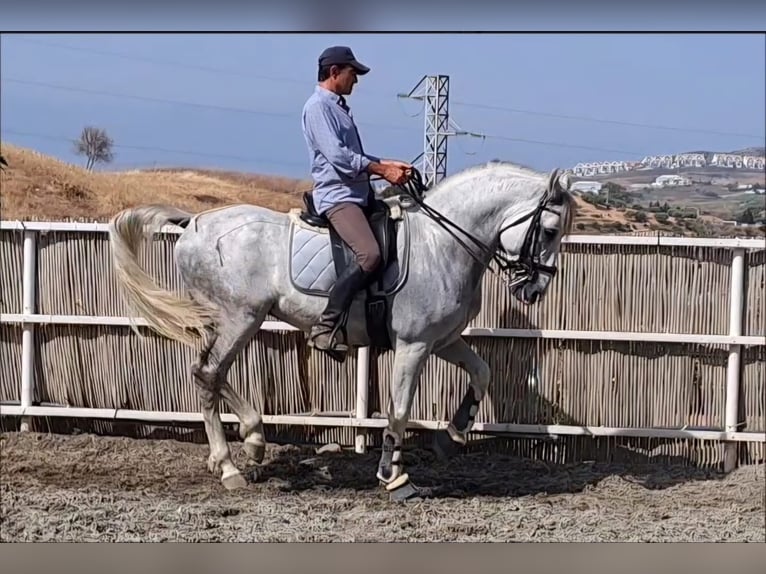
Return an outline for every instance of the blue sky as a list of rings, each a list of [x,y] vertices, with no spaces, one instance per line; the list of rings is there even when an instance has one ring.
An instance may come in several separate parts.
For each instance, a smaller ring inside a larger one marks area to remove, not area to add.
[[[545,170],[582,161],[635,160],[645,155],[705,149],[725,151],[764,144],[766,47],[763,36],[714,34],[569,35],[457,34],[453,35],[345,34],[214,35],[192,34],[26,34],[2,37],[0,55],[1,76],[0,129],[1,139],[80,163],[70,144],[86,124],[105,128],[116,142],[114,168],[186,165],[298,176],[307,175],[308,156],[300,129],[301,107],[315,85],[316,58],[325,46],[348,44],[373,71],[361,79],[350,99],[367,150],[378,155],[411,160],[423,150],[423,110],[420,102],[397,99],[396,93],[409,92],[424,74],[450,75],[451,118],[463,129],[492,136],[482,141],[465,137],[450,138],[448,172],[497,157]],[[679,129],[655,129],[626,124],[667,126]]]

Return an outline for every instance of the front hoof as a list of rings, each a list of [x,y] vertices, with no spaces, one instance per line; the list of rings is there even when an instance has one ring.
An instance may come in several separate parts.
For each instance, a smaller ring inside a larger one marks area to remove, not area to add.
[[[243,475],[237,470],[234,470],[229,473],[222,476],[221,481],[225,488],[230,491],[239,489],[247,486],[247,482]]]
[[[432,447],[438,459],[443,463],[447,463],[452,458],[458,454],[459,450],[459,445],[451,437],[447,431],[437,431],[434,436],[432,444]]]

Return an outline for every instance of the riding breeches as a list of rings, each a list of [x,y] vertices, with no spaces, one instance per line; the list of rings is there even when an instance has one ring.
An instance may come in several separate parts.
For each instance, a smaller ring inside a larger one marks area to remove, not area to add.
[[[381,259],[381,255],[378,244],[363,210],[359,205],[346,202],[334,206],[327,212],[326,216],[338,234],[349,246],[354,253],[361,269],[366,273],[372,273],[379,266]]]

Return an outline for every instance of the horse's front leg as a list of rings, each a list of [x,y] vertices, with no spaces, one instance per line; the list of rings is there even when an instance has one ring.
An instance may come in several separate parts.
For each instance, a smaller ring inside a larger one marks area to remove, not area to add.
[[[420,376],[430,351],[430,345],[423,342],[407,343],[397,341],[390,389],[391,397],[388,416],[388,426],[383,432],[383,446],[378,468],[377,477],[389,493],[392,500],[403,501],[428,495],[427,489],[419,489],[413,485],[404,469],[402,458],[402,440],[410,414],[412,404]]]
[[[458,447],[466,444],[468,434],[471,430],[481,402],[489,386],[491,373],[488,364],[470,348],[463,338],[461,338],[435,352],[436,356],[463,369],[468,373],[470,378],[469,387],[451,421],[446,431],[437,431],[434,438],[433,447],[439,457],[445,461],[457,451]]]

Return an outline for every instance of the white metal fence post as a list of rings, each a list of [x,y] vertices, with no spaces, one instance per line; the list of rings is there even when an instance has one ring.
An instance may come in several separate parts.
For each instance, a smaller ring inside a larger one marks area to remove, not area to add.
[[[369,347],[362,347],[357,350],[357,369],[356,402],[355,417],[358,419],[366,419],[368,414],[369,377],[370,363],[370,356]],[[367,430],[361,427],[357,427],[355,438],[355,452],[361,454],[366,453],[366,442]]]
[[[23,251],[22,313],[29,315],[36,313],[35,307],[36,295],[36,246],[37,232],[29,230],[24,232]],[[22,409],[32,406],[34,395],[34,337],[35,323],[24,322],[23,326],[22,341],[21,389],[20,405]],[[20,426],[20,431],[25,432],[29,430],[29,421],[28,417],[23,417]]]
[[[730,312],[729,335],[738,336],[742,335],[742,325],[744,305],[745,281],[745,249],[735,247],[731,267],[730,298]],[[725,431],[735,433],[738,429],[739,402],[740,388],[741,344],[731,344],[729,348],[725,410]],[[724,447],[724,472],[730,472],[737,466],[738,456],[738,444],[734,442],[727,442]]]

